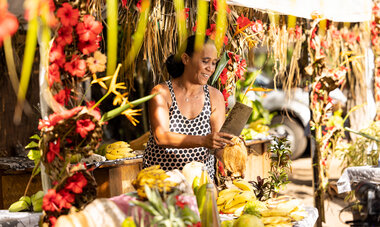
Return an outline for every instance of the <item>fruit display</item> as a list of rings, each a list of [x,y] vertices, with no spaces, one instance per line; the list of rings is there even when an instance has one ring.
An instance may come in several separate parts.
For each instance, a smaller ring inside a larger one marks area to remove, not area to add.
[[[227,175],[229,176],[236,177],[242,177],[244,174],[246,168],[246,164],[248,156],[247,149],[243,141],[238,137],[235,137],[230,140],[235,144],[233,145],[228,145],[223,149],[222,154],[222,161],[224,165],[224,169],[227,171]]]
[[[117,142],[110,144],[106,146],[106,152],[105,157],[109,160],[115,160],[117,159],[134,157],[137,155],[131,152],[133,152],[133,151],[128,143],[123,141],[117,141]]]
[[[243,213],[245,205],[250,201],[255,201],[256,199],[252,186],[247,181],[243,180],[234,180],[233,183],[237,188],[230,188],[220,191],[217,200],[218,209],[221,213],[230,214],[236,214],[234,215],[239,216]]]
[[[24,196],[20,197],[19,201],[16,202],[12,204],[11,205],[8,210],[11,212],[29,211],[40,212],[42,211],[42,205],[44,194],[44,192],[42,191],[38,191],[38,192],[34,194],[30,197],[28,196]]]
[[[145,185],[149,186],[152,189],[157,189],[160,193],[164,192],[168,193],[172,191],[177,185],[177,183],[167,180],[166,179],[170,176],[166,174],[164,170],[160,169],[160,165],[156,165],[141,170],[137,176],[137,177],[132,183],[138,194],[141,198],[147,198],[146,196],[145,189]]]

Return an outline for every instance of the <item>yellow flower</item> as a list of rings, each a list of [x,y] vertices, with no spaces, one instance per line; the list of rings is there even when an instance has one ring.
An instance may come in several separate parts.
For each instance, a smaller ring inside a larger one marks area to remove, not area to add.
[[[123,94],[118,93],[120,94],[116,94],[116,96],[113,101],[113,105],[119,105],[123,103],[125,104],[125,101],[123,101],[128,99],[126,98],[125,98],[128,94],[128,92],[127,92]]]
[[[99,51],[95,51],[94,56],[92,57],[87,58],[86,62],[89,69],[92,73],[101,72],[103,72],[106,68],[107,57]]]
[[[108,89],[105,83],[103,82],[106,81],[112,78],[112,76],[106,76],[101,78],[97,78],[96,74],[94,72],[93,77],[93,81],[92,79],[91,84],[93,84],[97,83],[103,88],[107,90]]]
[[[128,109],[123,112],[121,113],[126,116],[131,123],[135,126],[137,125],[135,124],[140,122],[132,116],[137,116],[141,115],[141,113],[137,113],[143,109]]]

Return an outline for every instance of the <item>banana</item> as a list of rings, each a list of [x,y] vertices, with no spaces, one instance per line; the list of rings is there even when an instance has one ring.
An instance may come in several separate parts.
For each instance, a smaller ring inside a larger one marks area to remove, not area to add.
[[[247,191],[243,191],[235,195],[232,200],[227,201],[225,205],[225,209],[228,209],[236,205],[236,204],[245,203],[253,199],[255,199],[254,194],[253,192]]]
[[[242,207],[244,208],[244,207],[246,203],[239,203],[241,204],[236,204],[228,209],[227,209],[224,207],[223,206],[221,210],[223,213],[232,214],[238,209]]]
[[[8,210],[11,212],[17,212],[29,210],[29,206],[27,202],[23,200],[20,200],[16,202],[11,205]]]
[[[108,160],[114,160],[123,158],[123,156],[121,155],[115,155],[107,153],[105,156]]]
[[[251,184],[248,182],[244,180],[240,180],[242,179],[238,180],[234,180],[233,183],[236,186],[240,189],[244,191],[249,191],[253,192],[253,188]]]
[[[218,196],[221,197],[219,196],[223,196],[229,193],[233,193],[232,192],[236,194],[237,193],[241,192],[241,191],[240,189],[232,188],[227,188],[229,189],[225,189],[219,192]]]
[[[238,191],[232,190],[234,191],[231,191],[224,193],[217,198],[217,205],[221,205],[227,202],[232,201],[235,196],[239,193],[243,191],[237,190]]]
[[[267,209],[269,210],[265,210],[261,211],[261,215],[264,217],[281,216],[288,216],[289,214],[290,213],[286,210],[282,209]]]

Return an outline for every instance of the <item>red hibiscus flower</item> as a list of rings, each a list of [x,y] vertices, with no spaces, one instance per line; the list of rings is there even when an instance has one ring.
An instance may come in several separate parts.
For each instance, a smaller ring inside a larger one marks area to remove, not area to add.
[[[61,195],[61,200],[57,202],[59,203],[57,204],[61,210],[63,208],[69,209],[72,205],[72,204],[75,200],[75,198],[74,194],[70,193],[68,190],[64,189],[58,192],[59,195]]]
[[[52,97],[58,102],[56,103],[58,103],[62,105],[67,105],[68,101],[69,101],[70,97],[71,90],[67,88],[60,90],[57,94]]]
[[[136,5],[137,9],[141,12],[141,0],[139,0]]]
[[[190,9],[188,8],[184,8],[185,15],[186,19],[189,17],[189,13]]]
[[[82,138],[85,138],[87,136],[88,132],[94,130],[95,128],[95,124],[89,119],[81,119],[83,120],[78,120],[76,123],[76,132],[80,134]]]
[[[19,24],[17,19],[13,14],[9,13],[7,9],[8,7],[6,2],[2,2],[1,4],[0,2],[0,46],[5,38],[9,36],[11,36],[17,31]]]
[[[68,3],[63,3],[61,7],[61,8],[58,9],[57,13],[57,17],[61,19],[60,20],[63,26],[67,27],[69,26],[73,26],[77,25],[79,16],[79,10],[77,9],[73,9],[71,5]]]
[[[48,71],[48,83],[50,88],[55,82],[62,84],[62,82],[60,78],[60,74],[59,67],[56,63],[54,63],[50,65]]]
[[[228,70],[227,68],[224,68],[221,74],[220,75],[221,84],[223,85],[227,83],[226,82],[228,78],[227,74]]]
[[[67,72],[68,72],[73,76],[82,77],[85,75],[86,71],[86,64],[85,60],[79,58],[79,56],[74,54],[70,62],[65,63],[64,68]]]
[[[49,218],[48,218],[51,224],[51,226],[53,226],[54,227],[57,221],[57,218],[54,216],[49,216]]]
[[[127,0],[122,0],[122,7],[126,9],[128,8],[127,5]]]
[[[59,67],[63,67],[66,61],[66,57],[64,53],[63,47],[54,43],[53,44],[49,54],[49,59],[50,63],[54,63],[58,64]]]
[[[263,30],[263,25],[261,20],[257,20],[252,26],[252,28],[253,32],[258,33],[262,32]]]
[[[95,118],[95,119],[100,120],[101,118],[100,110],[99,107],[94,108],[96,109],[91,110],[92,106],[96,105],[95,104],[95,101],[89,101],[91,102],[87,102],[86,105],[89,111]]]
[[[83,18],[83,22],[79,23],[76,28],[76,31],[79,37],[79,41],[81,42],[85,42],[91,40],[95,40],[100,33],[101,33],[102,29],[103,28],[101,23],[100,22],[95,20],[95,18],[91,15],[85,15]]]
[[[244,15],[242,15],[238,17],[237,22],[238,29],[246,28],[252,24],[254,22],[251,22],[248,18],[243,16]]]
[[[82,190],[87,184],[87,180],[84,176],[83,173],[79,172],[68,178],[65,188],[65,189],[69,190],[77,194],[82,193],[83,190]]]
[[[225,102],[226,100],[225,106],[226,104],[226,108],[228,105],[228,101],[227,101],[229,96],[231,95],[226,91],[228,90],[224,89],[222,92]]]
[[[64,46],[68,44],[71,44],[73,40],[72,31],[73,33],[73,28],[71,27],[61,27],[58,31],[58,36],[56,40],[57,44],[61,46]]]
[[[61,113],[56,113],[52,114],[49,116],[50,124],[54,126],[55,125],[61,120],[66,119],[68,119],[72,117],[77,114],[77,113],[83,109],[82,105],[77,107],[73,108],[69,110],[62,111]]]
[[[89,40],[81,42],[78,43],[78,49],[85,55],[87,55],[96,51],[99,47],[99,43],[101,39],[101,37],[99,36],[95,39]]]
[[[176,198],[176,205],[182,209],[184,209],[184,208],[186,204],[185,202],[180,199],[178,195],[174,198]]]
[[[211,27],[206,30],[206,34],[208,37],[209,35],[211,39],[215,39],[215,33],[216,29],[215,31],[216,24],[212,24],[209,26]]]
[[[59,152],[60,154],[60,138],[57,139],[57,140],[53,142],[49,142],[49,151],[47,153],[47,159],[48,163],[50,163],[54,160],[55,156],[57,156],[61,158],[62,159],[64,159],[60,156]]]
[[[56,190],[54,189],[49,189],[47,193],[43,198],[43,202],[42,206],[43,210],[48,211],[54,211],[58,210],[58,206],[56,205],[56,201],[60,199],[60,195],[56,193]]]

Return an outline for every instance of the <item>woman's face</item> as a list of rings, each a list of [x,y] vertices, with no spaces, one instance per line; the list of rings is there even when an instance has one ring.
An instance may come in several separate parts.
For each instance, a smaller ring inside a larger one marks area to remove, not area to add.
[[[192,79],[193,79],[194,83],[205,85],[210,77],[214,73],[218,59],[217,58],[217,51],[215,45],[211,43],[206,43],[203,48],[202,51],[193,53],[192,57],[187,56],[184,63],[185,65],[185,72],[189,72],[189,75],[193,75]]]

